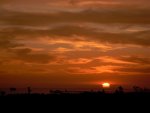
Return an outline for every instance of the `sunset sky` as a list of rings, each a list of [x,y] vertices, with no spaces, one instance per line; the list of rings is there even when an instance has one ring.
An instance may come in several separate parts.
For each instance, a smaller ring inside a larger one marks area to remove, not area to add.
[[[100,84],[104,82],[108,82],[113,85],[132,86],[136,85],[137,86],[150,88],[150,0],[0,0],[0,88],[15,87],[26,87],[28,86],[42,88],[51,88],[80,89],[85,88],[90,89],[99,87]]]

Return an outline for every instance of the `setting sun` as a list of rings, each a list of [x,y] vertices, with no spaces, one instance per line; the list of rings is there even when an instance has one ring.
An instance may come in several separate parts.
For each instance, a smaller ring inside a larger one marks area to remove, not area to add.
[[[104,88],[109,88],[110,87],[110,83],[103,83],[102,86]]]

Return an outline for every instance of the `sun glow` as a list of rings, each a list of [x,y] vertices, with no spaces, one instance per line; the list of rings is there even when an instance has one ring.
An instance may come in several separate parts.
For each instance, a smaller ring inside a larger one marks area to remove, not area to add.
[[[102,86],[104,88],[109,88],[110,87],[110,83],[103,83]]]

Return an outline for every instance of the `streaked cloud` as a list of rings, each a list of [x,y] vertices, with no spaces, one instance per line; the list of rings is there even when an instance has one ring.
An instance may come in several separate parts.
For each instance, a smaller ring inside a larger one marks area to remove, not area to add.
[[[150,68],[150,59],[149,55],[150,43],[150,0],[1,0],[0,3],[0,70],[1,73],[0,78],[0,86],[7,86],[10,84],[26,85],[25,82],[27,81],[34,86],[39,85],[43,86],[50,85],[54,87],[76,84],[93,83],[108,79],[111,81],[124,83],[123,79],[141,84],[138,80],[138,78],[142,78],[143,82],[149,80]],[[35,79],[41,82],[39,83],[35,82]],[[128,83],[132,85],[132,82]]]

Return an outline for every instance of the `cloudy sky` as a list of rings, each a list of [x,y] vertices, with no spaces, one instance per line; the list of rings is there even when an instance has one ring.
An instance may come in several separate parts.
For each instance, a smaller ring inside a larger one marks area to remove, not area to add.
[[[143,87],[150,87],[150,31],[150,0],[1,0],[0,3],[0,87],[3,88],[12,86],[17,87],[27,87],[25,86],[48,88],[90,88],[97,88],[103,82],[109,82],[114,85],[132,86],[135,85]]]

